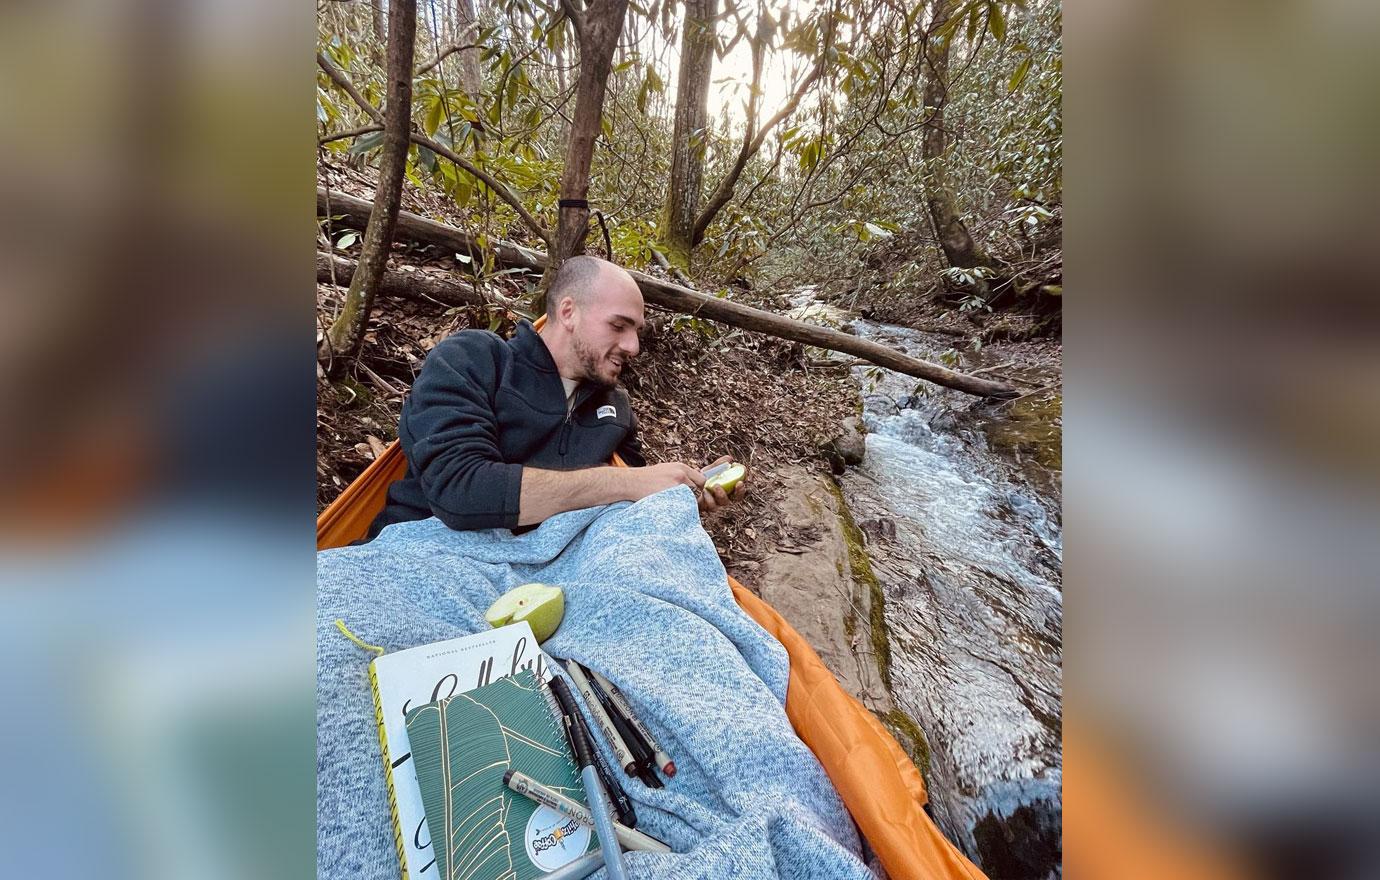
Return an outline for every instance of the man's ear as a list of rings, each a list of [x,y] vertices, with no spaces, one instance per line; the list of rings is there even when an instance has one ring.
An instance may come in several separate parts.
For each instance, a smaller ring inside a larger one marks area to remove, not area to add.
[[[557,307],[557,316],[562,326],[569,331],[573,331],[574,327],[574,315],[576,308],[573,297],[566,296],[559,303]]]

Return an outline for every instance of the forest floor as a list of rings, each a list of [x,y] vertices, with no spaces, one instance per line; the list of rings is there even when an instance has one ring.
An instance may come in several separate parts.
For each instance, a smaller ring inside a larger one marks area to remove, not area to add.
[[[650,462],[678,460],[700,467],[727,452],[750,467],[750,490],[742,502],[707,518],[705,524],[730,572],[751,585],[756,564],[776,548],[792,548],[809,536],[794,536],[779,512],[778,473],[793,464],[828,473],[820,446],[839,433],[841,420],[861,412],[860,391],[844,370],[815,368],[801,345],[650,309],[642,353],[622,376],[640,421],[643,447]],[[487,305],[457,308],[425,301],[380,297],[371,317],[358,366],[345,381],[332,383],[318,376],[318,511],[323,510],[396,436],[402,401],[428,351],[446,336],[466,328],[490,329],[506,336],[520,317],[490,298]],[[867,309],[874,319],[927,329],[947,326],[959,347],[993,327],[1005,327],[994,340],[1019,340],[1034,324],[1018,315],[978,317],[984,327],[930,300],[901,313],[885,302],[852,304]],[[399,243],[391,256],[390,268],[455,279],[472,276],[453,254]],[[438,198],[405,184],[402,208],[453,224],[473,227]],[[374,184],[364,174],[323,164],[319,179],[336,191],[371,199]],[[1024,360],[1059,358],[1059,344],[1043,340],[1030,343],[1006,341],[1001,348]],[[345,290],[327,283],[318,285],[318,323],[323,331],[338,308]],[[479,289],[513,297],[524,291],[510,274],[493,279]],[[357,257],[358,241],[346,253]]]

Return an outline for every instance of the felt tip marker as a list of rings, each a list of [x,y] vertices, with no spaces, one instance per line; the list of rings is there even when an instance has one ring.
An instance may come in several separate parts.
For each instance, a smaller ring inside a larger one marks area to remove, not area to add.
[[[580,666],[593,692],[608,716],[616,731],[627,747],[635,763],[638,777],[651,786],[658,788],[663,787],[652,771],[655,761],[654,752],[644,739],[616,706],[612,698],[599,682],[590,669]]]
[[[633,805],[602,752],[596,749],[592,753],[597,772],[613,804],[617,821],[629,827],[636,828],[637,818]],[[584,718],[572,700],[569,704],[562,703],[562,693],[567,700],[570,696],[568,688],[557,694],[548,683],[543,683],[543,692],[551,700],[554,716],[559,719],[569,719],[573,723],[581,726],[588,740],[592,737]],[[568,731],[565,733],[573,751],[574,746]],[[552,664],[563,669],[560,664]]]
[[[627,874],[613,825],[612,807],[591,759],[592,746],[581,727],[566,717],[564,722],[571,737],[576,760],[589,802],[589,810],[604,859],[604,866],[611,880],[627,880]],[[557,694],[568,691],[566,683],[558,677],[552,680],[551,686]]]
[[[509,770],[504,773],[504,784],[515,793],[555,810],[584,825],[594,827],[594,819],[585,805],[532,779],[519,771]],[[644,833],[615,822],[613,826],[618,842],[628,850],[667,853],[672,851],[668,845]]]
[[[657,765],[668,778],[675,776],[676,768],[674,763],[651,732],[636,714],[620,689],[596,670],[589,670],[596,680],[606,691],[615,705],[644,739],[655,754],[655,761]]]
[[[631,752],[618,733],[607,713],[595,694],[592,687],[576,662],[570,661],[565,670],[583,697],[597,725],[612,748],[618,762],[629,776],[636,775],[637,763]]]

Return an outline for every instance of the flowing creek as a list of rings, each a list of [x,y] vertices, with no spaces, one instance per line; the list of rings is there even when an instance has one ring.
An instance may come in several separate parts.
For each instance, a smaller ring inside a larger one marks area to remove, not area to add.
[[[1061,391],[1058,366],[1003,364],[1016,346],[991,346],[979,352],[954,353],[954,338],[832,314],[803,298],[796,302],[813,317],[850,325],[857,335],[963,371],[990,370],[1043,390],[1009,403],[984,401],[870,365],[851,370],[863,389],[867,452],[864,463],[841,477],[843,495],[866,540],[866,550],[883,595],[890,647],[889,674],[893,699],[925,732],[930,755],[924,770],[935,820],[993,878],[1060,877],[1062,570],[1061,491]]]

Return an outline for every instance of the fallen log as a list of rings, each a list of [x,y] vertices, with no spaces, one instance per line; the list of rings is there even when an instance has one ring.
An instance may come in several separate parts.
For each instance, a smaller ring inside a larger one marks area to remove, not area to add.
[[[1009,384],[966,375],[873,342],[829,328],[816,326],[696,291],[629,269],[641,289],[646,302],[660,308],[859,357],[883,367],[970,394],[995,398],[1013,398],[1019,393]],[[481,260],[482,252],[475,237],[453,227],[404,211],[399,212],[395,236],[418,242],[437,245]],[[318,187],[318,213],[339,217],[345,225],[360,229],[366,223],[372,206],[369,201],[337,192],[330,193],[328,209],[326,189]],[[489,243],[498,263],[539,273],[544,270],[547,255],[505,242]]]
[[[434,245],[482,261],[483,249],[475,236],[451,226],[428,219],[407,211],[399,211],[394,239]],[[366,221],[373,206],[370,201],[333,190],[329,193],[329,210],[327,206],[327,194],[324,187],[317,187],[317,206],[319,216],[339,217],[342,224],[352,228],[360,228],[360,224]],[[544,253],[501,241],[490,241],[490,247],[497,262],[508,268],[523,268],[538,274],[544,272],[546,257]]]
[[[453,282],[422,273],[402,272],[386,268],[380,279],[379,294],[410,299],[426,299],[449,306],[482,305],[485,299],[470,285]],[[348,286],[358,264],[354,260],[317,252],[316,260],[318,282]]]

